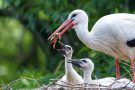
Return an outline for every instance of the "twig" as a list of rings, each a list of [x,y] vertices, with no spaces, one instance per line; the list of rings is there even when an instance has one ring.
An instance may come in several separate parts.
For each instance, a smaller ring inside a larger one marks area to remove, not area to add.
[[[37,82],[33,75],[32,76],[32,77],[34,81],[38,86],[39,88],[40,86],[38,82]]]
[[[128,70],[127,71],[126,67],[122,66],[122,68],[124,68],[130,76],[131,79],[132,77],[132,76]]]
[[[90,87],[92,86],[88,87],[78,86],[73,86],[67,85],[55,84],[57,85],[65,87],[76,88],[88,88],[86,89],[90,88],[88,89],[92,88],[91,89],[97,88],[102,89],[100,88],[105,88],[108,89],[105,87],[97,87],[99,86],[95,87]],[[94,85],[94,84],[93,83],[93,85]]]
[[[119,60],[119,62],[124,64],[130,67],[131,67],[131,66],[121,60]]]
[[[20,81],[24,79],[33,80],[40,88],[40,86],[37,82],[35,78],[32,76],[34,78],[23,77],[19,79],[13,81],[6,85],[4,83],[4,87],[0,88],[1,90],[2,88],[2,90],[7,88],[8,90],[12,90],[10,86],[11,85],[16,82]]]
[[[64,75],[62,74],[60,75],[52,82],[51,82],[46,86],[44,87],[46,88],[53,84],[60,79],[57,78],[59,78]]]

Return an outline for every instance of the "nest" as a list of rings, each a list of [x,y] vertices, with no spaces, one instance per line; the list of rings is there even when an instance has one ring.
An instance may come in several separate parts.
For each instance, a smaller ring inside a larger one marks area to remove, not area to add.
[[[45,85],[39,88],[33,90],[135,90],[135,83],[131,82],[133,81],[127,81],[129,82],[125,81],[127,82],[122,81],[124,82],[119,82],[120,79],[124,79],[122,78],[115,80],[115,82],[108,86],[104,86],[99,84],[89,84],[85,83],[74,85],[71,84],[66,82],[61,81],[62,83],[66,83],[64,84],[58,84],[57,81],[61,79],[55,78],[57,79],[51,79],[49,84],[47,85]]]
[[[40,86],[36,80],[35,78],[29,78],[25,77],[18,79],[14,81],[13,81],[7,85],[2,85],[2,88],[1,86],[0,90],[15,90],[13,89],[12,89],[11,85],[16,82],[20,81],[24,79],[35,81],[35,82],[38,86],[38,88],[29,89],[32,90],[135,90],[135,82],[134,84],[131,80],[127,79],[129,81],[125,81],[121,82],[119,81],[123,79],[123,78],[116,79],[111,85],[107,86],[101,85],[97,83],[98,84],[90,84],[84,83],[75,85],[62,81],[60,82],[63,84],[58,83],[63,75],[62,75],[58,76],[58,77],[54,79],[50,79],[50,81],[48,85],[44,85]],[[26,90],[24,89],[17,89],[20,90]]]

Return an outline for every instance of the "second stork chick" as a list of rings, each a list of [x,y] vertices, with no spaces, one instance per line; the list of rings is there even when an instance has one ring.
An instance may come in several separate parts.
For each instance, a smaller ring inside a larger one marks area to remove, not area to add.
[[[79,60],[72,60],[68,62],[71,63],[76,66],[82,69],[83,71],[83,77],[84,83],[93,84],[100,84],[101,85],[102,83],[103,86],[107,86],[111,84],[115,81],[115,78],[111,77],[109,77],[101,79],[94,80],[92,79],[92,75],[94,68],[94,63],[88,58],[83,58]]]
[[[84,82],[85,83],[92,84],[96,84],[104,86],[111,87],[113,89],[115,89],[125,87],[129,88],[134,88],[134,84],[135,85],[131,80],[124,78],[117,79],[113,77],[108,77],[100,79],[92,80],[91,76],[94,69],[94,63],[88,58],[82,58],[84,59],[76,60],[72,60],[68,62],[71,63],[76,66],[82,69],[84,74],[83,78]],[[135,89],[131,89],[133,90]]]

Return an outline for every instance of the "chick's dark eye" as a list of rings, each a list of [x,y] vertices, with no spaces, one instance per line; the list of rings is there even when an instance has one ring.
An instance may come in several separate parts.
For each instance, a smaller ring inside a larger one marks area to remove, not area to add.
[[[87,61],[83,59],[82,61],[86,63]]]
[[[71,18],[76,17],[77,14],[73,14],[71,17]]]
[[[67,49],[71,51],[72,51],[72,47],[68,45],[65,45],[65,49]]]
[[[72,50],[71,47],[66,47],[70,50]]]

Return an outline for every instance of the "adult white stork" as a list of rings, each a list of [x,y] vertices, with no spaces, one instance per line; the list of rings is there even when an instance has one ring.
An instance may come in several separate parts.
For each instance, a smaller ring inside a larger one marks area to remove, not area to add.
[[[55,44],[60,37],[70,28],[74,28],[76,32],[79,39],[88,47],[105,53],[114,57],[115,58],[116,66],[116,76],[117,78],[120,77],[120,72],[119,63],[118,59],[129,60],[130,60],[132,68],[133,78],[134,83],[135,81],[135,76],[134,63],[133,63],[135,56],[135,16],[134,14],[120,13],[107,15],[99,19],[95,24],[90,32],[88,30],[88,17],[84,10],[73,10],[69,15],[66,21],[48,38],[48,40],[52,40],[53,46],[54,48],[55,46]]]
[[[73,51],[71,46],[62,44],[61,42],[58,43],[61,45],[62,49],[59,49],[63,54],[65,58],[65,75],[58,81],[57,82],[58,84],[63,85],[67,85],[72,84],[73,85],[80,84],[84,82],[81,76],[76,72],[72,66],[72,64],[67,62],[72,59],[72,57]]]
[[[125,78],[121,78],[117,79],[113,77],[109,77],[98,79],[93,80],[91,77],[94,69],[94,63],[88,58],[82,58],[84,59],[76,60],[70,60],[69,63],[71,63],[76,66],[80,68],[82,71],[83,69],[83,77],[84,83],[90,84],[103,85],[101,86],[111,87],[111,89],[118,89],[123,87],[128,88],[132,88],[132,90],[133,90],[135,84],[131,81],[130,80]]]

